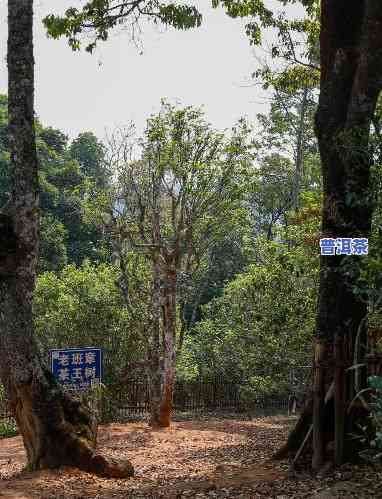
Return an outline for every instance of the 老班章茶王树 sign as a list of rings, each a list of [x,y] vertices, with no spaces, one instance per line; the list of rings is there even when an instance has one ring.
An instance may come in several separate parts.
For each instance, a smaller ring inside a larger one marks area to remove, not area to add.
[[[50,351],[51,370],[54,376],[59,383],[65,387],[79,390],[88,388],[100,384],[102,376],[102,353],[100,348],[86,347],[78,348],[56,349]]]

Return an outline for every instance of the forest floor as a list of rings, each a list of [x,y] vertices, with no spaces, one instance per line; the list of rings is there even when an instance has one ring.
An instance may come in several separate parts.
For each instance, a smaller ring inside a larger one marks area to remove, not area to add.
[[[296,498],[332,499],[339,498],[382,498],[382,472],[362,466],[348,466],[319,478],[303,473],[288,474],[288,462],[271,462],[270,457],[285,441],[290,427],[295,421],[293,417],[275,416],[246,421],[216,418],[177,422],[169,430],[153,431],[145,423],[113,424],[100,427],[98,451],[110,456],[126,457],[135,466],[135,478],[124,480],[104,479],[67,467],[58,470],[33,472],[25,471],[25,456],[21,438],[17,437],[0,440],[0,499],[83,499],[162,498],[166,499],[187,498],[240,498],[244,499],[273,498],[279,499]]]

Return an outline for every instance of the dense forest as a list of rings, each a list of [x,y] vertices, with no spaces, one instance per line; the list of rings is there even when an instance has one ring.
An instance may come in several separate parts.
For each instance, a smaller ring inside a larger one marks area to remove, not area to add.
[[[115,129],[102,139],[87,129],[71,140],[62,132],[42,122],[33,110],[32,0],[9,2],[8,95],[0,95],[0,223],[2,231],[0,254],[0,399],[7,399],[24,440],[30,469],[70,464],[104,476],[124,477],[133,474],[131,464],[118,465],[93,452],[96,436],[94,416],[86,405],[64,390],[48,370],[50,349],[96,346],[103,349],[102,397],[113,400],[131,380],[146,380],[150,404],[149,425],[156,430],[172,424],[174,391],[179,383],[216,381],[237,387],[242,407],[254,407],[259,398],[292,397],[301,401],[301,415],[276,457],[297,459],[310,445],[312,469],[322,471],[330,452],[332,464],[339,466],[366,451],[377,461],[381,455],[381,395],[382,265],[381,78],[382,70],[381,7],[373,0],[334,7],[330,2],[302,1],[306,17],[294,20],[269,10],[262,2],[213,1],[213,7],[223,7],[229,16],[254,19],[246,27],[250,43],[260,46],[262,31],[272,28],[279,37],[252,78],[269,93],[268,112],[258,113],[254,122],[242,117],[227,130],[218,130],[208,120],[202,108],[161,100],[158,112],[146,117],[144,133],[138,134],[134,125]],[[63,17],[49,16],[43,20],[50,37],[66,36],[73,51],[83,45],[82,32],[89,30],[94,36],[85,48],[90,53],[119,23],[132,16],[143,17],[183,30],[200,26],[201,17],[195,7],[153,2],[120,3],[92,0],[81,9],[68,9]],[[331,257],[320,254],[321,239],[367,238],[368,257],[338,251]],[[7,369],[14,354],[16,368]]]
[[[312,116],[315,105],[313,93],[306,105],[302,146],[304,150],[301,173],[296,172],[296,145],[290,142],[300,121],[302,94],[293,96],[275,94],[269,115],[259,115],[255,133],[248,123],[240,122],[231,134],[237,143],[241,172],[230,171],[233,189],[224,201],[226,213],[218,212],[204,213],[193,229],[201,233],[194,236],[199,245],[194,260],[180,266],[177,312],[177,376],[186,379],[217,376],[242,384],[244,394],[281,391],[291,389],[287,381],[291,367],[310,365],[319,255],[316,251],[320,197],[319,158],[312,131]],[[70,143],[62,132],[44,126],[37,121],[36,126],[39,163],[41,226],[41,240],[35,303],[35,320],[38,336],[44,349],[92,344],[100,345],[105,351],[105,384],[129,374],[129,366],[146,360],[142,338],[150,323],[150,271],[142,254],[122,233],[128,210],[119,196],[125,182],[115,158],[116,154],[89,132],[84,132]],[[165,103],[160,114],[149,119],[146,137],[164,125],[169,127],[161,145],[175,156],[177,150],[188,147],[196,153],[201,141],[227,141],[228,147],[232,140],[211,128],[200,111],[173,107]],[[7,98],[1,98],[1,135],[6,138],[7,118]],[[9,171],[9,152],[4,138],[1,151],[3,172]],[[117,134],[110,147],[128,147],[126,135]],[[9,175],[4,175],[1,187],[2,198],[5,202],[9,191]],[[187,127],[196,134],[173,138],[180,125]],[[218,173],[211,168],[209,186],[219,180]],[[139,311],[139,321],[130,310],[132,303]],[[129,284],[128,303],[124,294],[124,282]],[[121,249],[116,246],[122,236],[124,245]],[[136,168],[136,161],[122,167]],[[111,208],[114,220],[106,219]],[[275,146],[275,151],[269,151],[270,140]],[[146,290],[140,290],[141,281],[145,281]],[[206,195],[208,191],[204,185],[200,195]],[[165,225],[166,205],[162,213]],[[197,137],[197,127],[203,129]],[[299,211],[293,206],[296,199]]]

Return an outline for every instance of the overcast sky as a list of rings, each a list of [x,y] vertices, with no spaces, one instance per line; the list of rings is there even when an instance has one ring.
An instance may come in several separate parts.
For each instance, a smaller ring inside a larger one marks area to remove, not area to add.
[[[165,30],[145,25],[142,37],[144,50],[142,56],[129,38],[128,33],[115,33],[91,55],[85,52],[72,52],[65,39],[57,40],[47,39],[41,20],[48,12],[63,13],[68,6],[76,4],[79,0],[35,0],[36,112],[44,125],[59,128],[72,137],[82,131],[91,130],[102,139],[106,128],[127,125],[131,119],[137,124],[138,130],[142,130],[148,116],[159,109],[160,100],[163,96],[173,101],[177,98],[184,105],[204,105],[208,120],[218,129],[230,127],[244,114],[252,121],[257,112],[263,112],[267,106],[265,95],[258,87],[249,86],[249,76],[257,66],[253,51],[245,35],[244,21],[231,19],[221,10],[212,10],[210,0],[197,0],[192,3],[201,7],[204,19],[203,27],[188,31]],[[5,93],[7,88],[6,55],[7,26],[6,21],[7,1],[0,0],[0,92]]]

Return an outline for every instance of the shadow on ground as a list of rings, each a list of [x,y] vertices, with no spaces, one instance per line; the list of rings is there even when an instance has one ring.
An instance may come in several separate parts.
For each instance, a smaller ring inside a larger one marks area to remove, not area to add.
[[[215,497],[270,497],[270,488],[284,479],[285,472],[267,461],[276,448],[284,442],[294,418],[277,417],[248,421],[215,419],[180,422],[175,422],[170,430],[153,431],[143,423],[134,423],[125,425],[115,424],[99,427],[99,451],[110,456],[116,456],[131,459],[136,471],[136,477],[128,480],[106,480],[72,468],[32,473],[21,471],[25,460],[21,437],[0,440],[0,498],[15,499],[69,499],[92,498],[102,499],[123,498],[164,498],[168,499],[186,496],[210,497],[208,491],[214,491]],[[230,489],[230,495],[218,495],[225,489]],[[258,495],[253,495],[254,488],[264,490]]]

